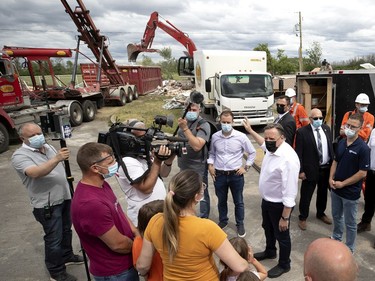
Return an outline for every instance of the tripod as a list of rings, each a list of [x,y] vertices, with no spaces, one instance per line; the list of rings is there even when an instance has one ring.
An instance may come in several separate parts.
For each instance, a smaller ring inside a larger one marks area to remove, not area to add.
[[[66,176],[69,186],[71,197],[73,198],[74,193],[74,189],[73,184],[74,179],[71,174],[71,172],[69,160],[64,160],[64,163]],[[85,250],[83,248],[81,243],[81,249],[84,261],[87,279],[88,281],[92,280],[91,279],[88,266],[88,262]],[[65,139],[60,138],[60,144],[61,148],[63,148],[67,147]]]

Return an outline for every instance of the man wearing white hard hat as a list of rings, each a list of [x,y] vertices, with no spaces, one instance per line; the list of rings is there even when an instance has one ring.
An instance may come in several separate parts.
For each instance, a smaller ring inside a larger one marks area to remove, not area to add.
[[[359,137],[363,139],[366,143],[367,142],[370,136],[374,123],[374,116],[370,113],[368,111],[368,106],[370,103],[369,97],[365,93],[361,93],[356,97],[355,102],[355,110],[347,112],[346,113],[343,118],[341,125],[340,131],[340,135],[344,137],[345,135],[345,125],[347,122],[349,118],[349,116],[353,114],[358,112],[359,113],[363,116],[364,121],[362,126],[359,132]]]
[[[289,112],[292,115],[296,122],[296,129],[298,129],[309,124],[309,118],[304,107],[299,103],[297,103],[296,98],[296,93],[294,89],[290,88],[288,88],[285,93],[285,95],[289,97],[291,100],[291,106]]]

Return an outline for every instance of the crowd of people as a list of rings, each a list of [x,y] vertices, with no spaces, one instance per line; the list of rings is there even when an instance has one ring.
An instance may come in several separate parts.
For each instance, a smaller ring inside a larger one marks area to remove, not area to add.
[[[375,149],[374,116],[368,112],[369,98],[363,92],[355,99],[355,110],[344,115],[340,132],[340,139],[334,151],[331,129],[324,122],[323,112],[315,107],[308,115],[302,105],[297,102],[295,89],[287,89],[286,94],[276,99],[277,119],[265,127],[263,136],[255,132],[247,118],[242,122],[245,130],[264,152],[264,156],[258,184],[261,197],[262,226],[266,241],[264,251],[255,253],[245,239],[245,205],[243,192],[246,174],[254,162],[256,152],[248,136],[232,127],[234,114],[227,109],[220,114],[220,130],[212,134],[209,123],[200,116],[200,105],[188,100],[184,117],[178,119],[178,136],[187,139],[186,153],[179,155],[177,161],[180,171],[172,177],[167,188],[161,178],[169,176],[176,156],[166,145],[161,145],[157,152],[151,151],[149,157],[137,155],[118,158],[110,146],[100,143],[88,142],[79,148],[76,160],[83,174],[72,195],[63,164],[71,155],[67,147],[57,150],[46,142],[41,128],[35,123],[24,124],[18,132],[24,144],[12,155],[12,164],[27,189],[35,218],[44,227],[45,263],[52,280],[73,281],[77,279],[66,271],[66,264],[88,262],[82,256],[72,253],[72,223],[88,258],[90,272],[96,281],[109,280],[138,280],[142,275],[148,280],[260,280],[279,277],[290,270],[292,245],[290,234],[290,221],[298,193],[300,193],[298,227],[306,232],[311,201],[317,185],[316,217],[324,223],[333,226],[331,237],[318,239],[308,246],[305,254],[303,273],[306,280],[318,281],[331,280],[356,280],[358,267],[353,257],[357,233],[370,230],[375,208],[374,190],[371,186],[375,180]],[[224,229],[228,226],[228,190],[233,198],[237,237],[229,239]],[[207,177],[211,176],[218,202],[218,222],[209,219],[211,205]],[[125,213],[107,179],[115,177],[125,195],[127,208]],[[132,120],[127,123],[135,138],[143,138],[146,126],[143,122]],[[359,198],[364,185],[365,211],[358,225],[356,221]],[[260,261],[267,259],[277,259],[277,264],[267,271]],[[326,212],[329,193],[331,198],[332,220]],[[215,262],[214,255],[220,260],[221,267]],[[200,212],[195,211],[200,203]],[[299,178],[302,182],[299,191]]]

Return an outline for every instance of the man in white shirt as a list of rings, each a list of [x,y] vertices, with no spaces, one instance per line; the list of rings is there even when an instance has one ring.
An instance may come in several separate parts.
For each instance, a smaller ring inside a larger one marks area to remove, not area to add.
[[[265,127],[264,138],[255,132],[251,127],[249,122],[246,118],[244,121],[244,127],[266,153],[263,160],[259,181],[259,190],[262,197],[262,227],[264,228],[266,239],[266,247],[265,251],[259,253],[255,253],[254,256],[257,260],[272,259],[276,258],[276,239],[279,243],[280,252],[278,265],[268,271],[268,277],[275,278],[290,270],[290,264],[291,242],[289,230],[291,213],[295,205],[295,201],[298,191],[298,179],[300,167],[299,159],[293,148],[285,141],[284,128],[279,124],[270,124]]]
[[[166,195],[166,190],[163,182],[160,176],[165,177],[170,173],[172,163],[175,155],[163,161],[155,157],[150,167],[145,159],[141,157],[133,157],[127,156],[122,158],[131,179],[134,180],[144,175],[143,178],[135,183],[131,183],[121,166],[120,166],[117,177],[120,186],[126,197],[128,206],[127,209],[127,215],[136,227],[138,224],[138,211],[146,203],[156,200],[164,200]],[[138,121],[131,124],[133,128],[145,129],[145,123]],[[159,155],[170,155],[170,151],[164,146],[160,146]],[[133,129],[132,134],[138,137],[144,136],[145,131]],[[145,174],[148,169],[150,171]]]

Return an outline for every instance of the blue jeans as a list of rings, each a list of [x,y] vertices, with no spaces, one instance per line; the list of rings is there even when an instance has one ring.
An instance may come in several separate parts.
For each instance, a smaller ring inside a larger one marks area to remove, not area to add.
[[[235,218],[237,226],[243,225],[244,217],[244,204],[243,199],[244,175],[237,175],[235,174],[227,175],[216,173],[216,176],[214,184],[215,186],[215,192],[218,198],[218,203],[219,221],[223,223],[228,223],[228,208],[227,204],[228,194],[228,189],[230,189],[235,207]]]
[[[51,275],[55,275],[65,271],[66,270],[65,263],[73,254],[71,242],[72,243],[71,217],[70,212],[71,200],[65,200],[62,204],[51,206],[51,218],[46,218],[44,208],[34,208],[33,213],[36,220],[43,226],[45,247],[45,263],[48,270]]]
[[[210,209],[210,197],[208,189],[208,171],[207,164],[205,170],[203,177],[203,181],[206,185],[207,187],[204,191],[204,197],[202,201],[200,201],[200,217],[203,218],[207,218],[209,217]]]
[[[355,249],[355,242],[357,234],[357,225],[356,220],[358,207],[358,203],[359,199],[355,200],[350,200],[340,197],[336,193],[332,191],[331,194],[332,210],[332,214],[334,226],[333,231],[332,238],[339,241],[342,241],[344,229],[344,225],[346,228],[346,244],[353,253]]]
[[[132,268],[128,269],[125,271],[119,274],[105,277],[100,277],[94,276],[94,280],[97,281],[139,281],[139,277],[138,273],[133,266]]]

